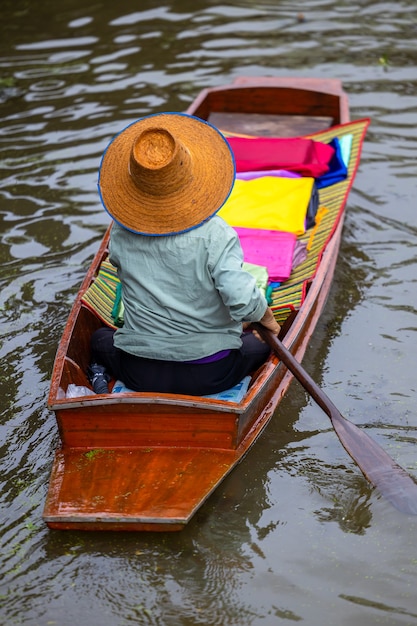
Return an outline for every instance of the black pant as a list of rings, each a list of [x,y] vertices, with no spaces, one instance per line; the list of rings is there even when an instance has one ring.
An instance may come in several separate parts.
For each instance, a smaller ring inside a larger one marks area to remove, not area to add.
[[[177,393],[193,395],[204,395],[218,393],[232,387],[264,363],[270,352],[269,347],[260,341],[250,332],[244,333],[242,337],[243,344],[240,349],[232,350],[229,355],[217,361],[202,364],[198,364],[142,358],[123,351],[115,347],[113,341],[114,330],[105,326],[97,330],[92,337],[92,361],[103,365],[116,378],[121,380],[129,388],[135,391],[145,391],[169,393]]]

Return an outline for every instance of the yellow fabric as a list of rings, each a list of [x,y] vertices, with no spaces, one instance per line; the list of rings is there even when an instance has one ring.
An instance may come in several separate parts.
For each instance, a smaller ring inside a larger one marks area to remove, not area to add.
[[[237,179],[228,199],[218,213],[226,222],[235,227],[255,228],[291,232],[297,235],[304,234],[307,208],[311,198],[314,179],[309,177],[295,178],[285,178],[267,176],[247,181]]]

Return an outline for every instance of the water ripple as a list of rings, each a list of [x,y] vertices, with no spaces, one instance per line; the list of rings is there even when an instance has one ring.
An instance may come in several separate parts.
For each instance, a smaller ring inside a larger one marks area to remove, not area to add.
[[[365,482],[339,444],[326,418],[295,385],[268,432],[181,535],[119,535],[48,532],[41,520],[51,462],[59,439],[54,417],[45,407],[55,350],[75,294],[108,223],[96,192],[97,168],[109,138],[138,117],[161,110],[185,110],[201,88],[226,83],[241,75],[341,77],[350,97],[352,117],[372,117],[348,211],[332,297],[306,354],[305,363],[350,419],[365,427],[397,460],[415,474],[415,339],[417,331],[415,169],[417,146],[415,47],[417,28],[414,0],[341,2],[308,0],[296,6],[289,0],[242,0],[221,4],[208,0],[169,2],[157,7],[153,1],[86,4],[80,0],[65,0],[60,4],[3,1],[0,29],[0,265],[0,353],[2,368],[0,387],[1,622],[29,625],[88,622],[92,626],[122,626],[127,623],[248,626],[285,620],[322,624],[324,620],[354,623],[392,615],[413,616],[415,576],[415,521],[398,517]]]

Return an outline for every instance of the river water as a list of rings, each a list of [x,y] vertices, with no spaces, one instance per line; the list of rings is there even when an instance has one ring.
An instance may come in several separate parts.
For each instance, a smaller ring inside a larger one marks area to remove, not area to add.
[[[364,147],[361,165],[349,202],[342,247],[331,298],[307,352],[303,365],[349,419],[365,429],[398,462],[417,478],[416,433],[417,232],[416,193],[417,127],[417,16],[415,0],[382,1],[276,0],[231,0],[228,4],[205,0],[128,1],[52,0],[2,0],[0,28],[0,145],[1,373],[0,394],[1,474],[0,624],[36,626],[122,626],[133,624],[168,626],[264,626],[302,622],[308,626],[417,625],[417,518],[402,515],[373,490],[343,450],[327,419],[296,382],[258,444],[180,534],[139,534],[51,532],[41,518],[54,451],[59,442],[54,416],[45,407],[54,356],[73,298],[108,223],[96,194],[96,175],[100,156],[112,135],[139,116],[163,110],[184,110],[203,87],[227,83],[241,75],[340,77],[350,97],[352,119],[369,116],[372,120]]]

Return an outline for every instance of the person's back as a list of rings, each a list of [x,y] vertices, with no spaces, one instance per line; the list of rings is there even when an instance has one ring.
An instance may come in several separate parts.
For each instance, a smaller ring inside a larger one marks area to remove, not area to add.
[[[241,345],[242,322],[261,318],[266,308],[266,301],[260,294],[254,278],[242,270],[242,253],[235,231],[219,217],[214,217],[197,228],[182,234],[166,237],[149,237],[134,234],[117,225],[113,226],[110,251],[112,263],[118,267],[118,273],[123,285],[124,325],[115,335],[115,345],[141,357],[183,361],[202,358],[224,349],[238,349]]]
[[[110,259],[116,265],[121,282],[124,311],[124,327],[115,331],[107,327],[100,328],[92,337],[92,360],[107,368],[111,374],[135,391],[154,391],[204,395],[229,389],[262,364],[269,353],[269,348],[250,332],[242,333],[242,324],[259,321],[275,332],[280,328],[252,276],[242,269],[243,253],[235,231],[215,215],[227,198],[232,188],[235,174],[233,156],[229,145],[219,131],[209,124],[186,114],[169,113],[143,118],[129,126],[113,139],[104,154],[100,169],[99,188],[103,205],[115,222],[111,233]]]

